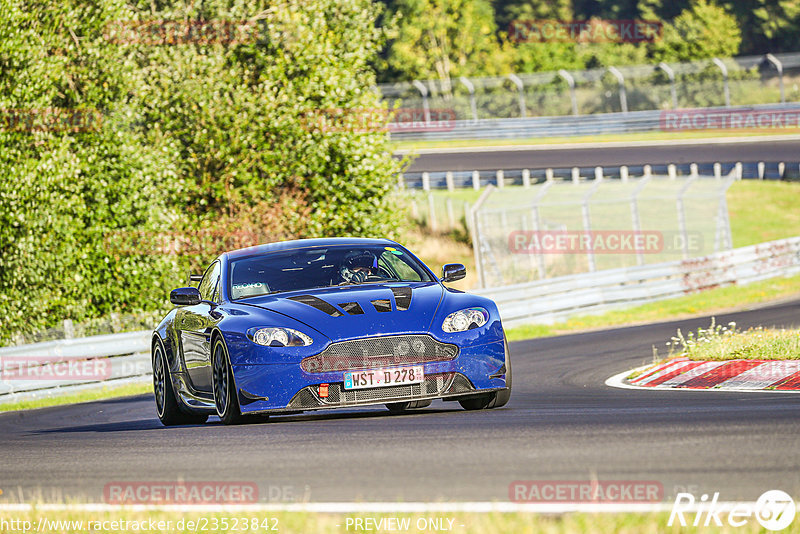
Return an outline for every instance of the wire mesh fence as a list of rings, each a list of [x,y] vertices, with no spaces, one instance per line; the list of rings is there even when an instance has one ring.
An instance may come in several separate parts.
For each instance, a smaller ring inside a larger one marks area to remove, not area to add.
[[[498,287],[566,275],[700,257],[732,247],[725,193],[735,178],[734,174],[725,178],[703,176],[675,177],[654,175],[624,180],[582,180],[575,182],[546,181],[528,187],[488,188],[472,210],[472,240],[482,287]]]
[[[619,112],[729,106],[742,106],[800,101],[800,53],[703,60],[693,62],[602,68],[579,71],[564,71],[452,80],[420,80],[380,85],[376,87],[391,107],[425,110],[448,109],[457,121],[505,118],[581,115]]]

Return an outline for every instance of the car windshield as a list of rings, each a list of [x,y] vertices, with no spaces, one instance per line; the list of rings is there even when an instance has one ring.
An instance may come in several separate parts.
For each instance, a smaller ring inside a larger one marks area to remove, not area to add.
[[[356,284],[391,282],[432,282],[433,278],[421,263],[415,259],[403,248],[396,245],[388,246],[368,246],[339,245],[327,247],[303,248],[269,253],[233,260],[230,265],[230,293],[233,300],[274,293]]]

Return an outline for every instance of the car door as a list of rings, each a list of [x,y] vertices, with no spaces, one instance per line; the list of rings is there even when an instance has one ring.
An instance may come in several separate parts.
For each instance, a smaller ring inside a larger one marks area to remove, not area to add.
[[[211,393],[212,389],[211,383],[210,344],[212,328],[218,321],[219,315],[213,312],[217,305],[220,273],[220,262],[216,261],[209,266],[198,286],[202,302],[193,306],[186,306],[178,310],[176,314],[176,324],[180,333],[185,367],[188,373],[190,382],[195,391]]]

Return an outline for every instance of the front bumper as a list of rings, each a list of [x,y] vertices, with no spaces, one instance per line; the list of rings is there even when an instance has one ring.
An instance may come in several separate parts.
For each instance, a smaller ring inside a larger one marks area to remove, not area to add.
[[[503,340],[486,344],[462,348],[456,358],[450,361],[424,363],[425,380],[422,384],[391,386],[354,390],[343,390],[343,371],[320,373],[307,373],[297,364],[232,365],[242,413],[272,412],[276,413],[360,406],[420,400],[456,398],[502,390],[506,388],[505,376],[497,374],[505,362],[505,349]],[[329,396],[325,398],[319,397],[319,384],[329,384]]]

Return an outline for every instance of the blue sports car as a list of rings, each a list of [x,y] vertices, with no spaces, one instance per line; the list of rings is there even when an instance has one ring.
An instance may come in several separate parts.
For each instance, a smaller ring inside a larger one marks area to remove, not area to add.
[[[511,395],[511,370],[507,342],[495,302],[444,286],[466,276],[463,264],[445,264],[441,279],[399,243],[383,239],[340,238],[300,240],[267,244],[221,254],[201,276],[191,276],[198,286],[172,290],[170,300],[176,307],[159,323],[152,337],[152,361],[157,415],[164,425],[199,423],[216,414],[226,424],[241,422],[248,415],[294,414],[314,410],[384,404],[394,413],[424,408],[434,400],[457,401],[468,411],[505,406]]]

